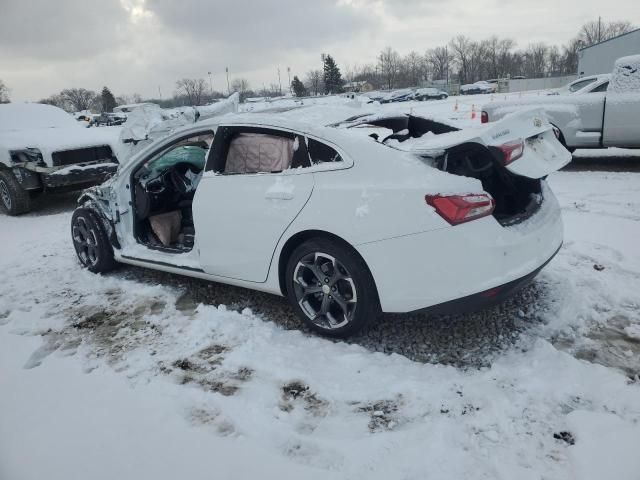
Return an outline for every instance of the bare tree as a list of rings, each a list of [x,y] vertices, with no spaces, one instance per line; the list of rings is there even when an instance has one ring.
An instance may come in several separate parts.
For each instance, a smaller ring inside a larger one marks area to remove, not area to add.
[[[82,88],[73,88],[67,89],[61,91],[60,95],[66,102],[73,111],[80,111],[90,109],[96,102],[98,96],[95,92]]]
[[[624,21],[602,22],[600,18],[599,20],[588,22],[582,26],[578,35],[578,39],[582,41],[583,47],[589,46],[594,44],[631,31],[633,28],[632,24],[628,21]]]
[[[249,97],[250,88],[248,80],[244,78],[235,78],[231,83],[231,90],[240,94],[241,101],[243,101],[248,95]]]
[[[511,39],[500,39],[494,35],[484,42],[486,56],[487,70],[487,76],[494,78],[500,78],[505,76],[509,72],[511,56],[511,51],[515,45],[515,41]]]
[[[207,90],[206,82],[202,79],[192,79],[184,78],[176,82],[176,87],[178,92],[186,97],[188,104],[192,106],[197,106],[202,105],[203,101],[204,101]]]
[[[385,81],[385,85],[388,89],[392,89],[395,85],[396,78],[398,75],[400,67],[400,56],[397,51],[396,51],[390,47],[387,47],[381,51],[378,57],[378,63],[382,76]]]
[[[450,41],[449,46],[451,50],[452,56],[458,68],[458,74],[460,83],[466,83],[471,80],[470,69],[472,42],[469,38],[463,35],[459,35]]]
[[[448,79],[451,57],[447,47],[437,47],[427,51],[426,56],[430,65],[433,79],[436,80],[446,80]]]
[[[244,78],[235,78],[231,83],[231,90],[232,90],[241,94],[242,95],[247,91],[250,89],[248,80]]]
[[[311,70],[307,72],[305,81],[305,85],[310,92],[317,96],[323,89],[323,72],[318,69],[314,70]]]
[[[55,94],[47,98],[41,100],[37,103],[52,105],[65,110],[72,110],[68,103],[67,99],[60,94]]]
[[[579,38],[575,38],[563,47],[562,74],[573,74],[577,73],[578,67],[578,52],[581,47],[582,49],[582,42]]]
[[[562,54],[557,46],[553,45],[548,48],[547,53],[547,66],[549,75],[560,75],[562,71]]]
[[[533,43],[528,46],[524,53],[524,72],[528,77],[544,76],[546,70],[548,45],[541,43]]]
[[[0,78],[0,104],[5,103],[9,103],[10,101],[9,94],[9,90],[8,88]]]
[[[410,51],[402,60],[402,70],[405,77],[404,82],[407,86],[418,86],[426,77],[428,69],[426,61],[421,55],[414,51]]]

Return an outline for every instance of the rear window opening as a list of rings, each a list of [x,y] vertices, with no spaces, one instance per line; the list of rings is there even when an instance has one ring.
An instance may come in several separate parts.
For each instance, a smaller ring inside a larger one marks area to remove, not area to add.
[[[412,115],[398,115],[400,116],[386,117],[377,119],[367,120],[365,116],[355,117],[335,126],[341,125],[350,128],[372,129],[370,136],[379,142],[383,143],[389,140],[394,140],[401,142],[414,138],[419,138],[428,133],[436,135],[457,131],[459,128],[440,122],[434,120]]]
[[[497,157],[500,152],[493,153],[483,146],[475,143],[469,143],[452,147],[442,156],[435,159],[436,168],[452,174],[475,178],[481,181],[484,190],[490,194],[495,200],[495,209],[492,215],[504,226],[510,226],[524,221],[538,210],[542,202],[542,188],[540,179],[532,179],[516,175],[510,172],[502,165]]]

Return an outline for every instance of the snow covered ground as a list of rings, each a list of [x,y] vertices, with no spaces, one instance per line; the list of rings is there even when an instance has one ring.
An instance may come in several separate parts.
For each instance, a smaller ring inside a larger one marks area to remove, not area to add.
[[[137,269],[123,268],[108,276],[96,276],[80,268],[69,240],[70,201],[54,202],[41,213],[18,218],[0,217],[0,459],[0,479],[225,478],[297,478],[506,479],[638,479],[640,463],[636,448],[640,443],[640,314],[640,252],[636,246],[640,233],[640,174],[559,172],[550,180],[563,206],[566,229],[566,245],[536,281],[537,301],[513,313],[531,320],[513,343],[506,344],[486,366],[464,368],[411,361],[402,355],[377,353],[358,345],[330,341],[279,327],[275,319],[213,305],[184,305],[184,289],[158,284],[139,276]]]
[[[596,479],[637,480],[640,476],[640,284],[640,173],[558,172],[549,180],[563,207],[566,230],[564,247],[530,287],[505,307],[453,319],[385,318],[369,337],[338,343],[306,334],[282,319],[291,313],[275,298],[276,308],[262,308],[268,295],[185,280],[126,267],[102,277],[80,269],[68,236],[73,196],[49,197],[42,210],[20,218],[0,216],[0,480],[232,478],[467,479]],[[403,109],[450,119],[467,126],[479,123],[479,107],[490,95],[370,107],[378,109]],[[256,110],[294,105],[295,99],[242,107]],[[227,302],[229,290],[247,302]],[[424,332],[439,331],[436,343]],[[332,97],[314,101],[345,103]]]

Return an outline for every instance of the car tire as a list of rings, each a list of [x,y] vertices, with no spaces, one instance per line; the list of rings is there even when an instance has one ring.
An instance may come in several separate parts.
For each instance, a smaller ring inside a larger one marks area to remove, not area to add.
[[[286,291],[289,302],[306,325],[315,332],[329,337],[344,338],[355,334],[374,322],[380,313],[380,305],[374,280],[365,262],[353,248],[341,242],[325,238],[319,238],[304,242],[295,249],[288,260],[285,272]]]
[[[115,268],[116,264],[114,257],[113,249],[104,226],[94,211],[86,208],[77,208],[73,214],[71,224],[71,230],[72,240],[79,260],[83,267],[94,273],[105,273]]]
[[[23,189],[11,171],[7,170],[0,170],[0,206],[8,215],[15,216],[29,212],[31,209],[31,201],[29,192]]]

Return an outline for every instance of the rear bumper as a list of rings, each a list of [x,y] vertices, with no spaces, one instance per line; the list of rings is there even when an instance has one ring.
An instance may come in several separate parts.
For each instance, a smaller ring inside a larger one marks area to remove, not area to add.
[[[532,272],[522,277],[491,289],[464,297],[414,311],[414,313],[439,314],[459,314],[472,312],[484,309],[498,304],[506,300],[531,283],[538,274],[557,254],[561,247],[560,246],[547,261]]]
[[[503,286],[506,297],[509,289],[512,293],[537,274],[556,253],[562,244],[563,230],[559,206],[552,192],[544,185],[544,200],[539,210],[523,223],[504,228],[491,216],[460,225],[356,246],[374,276],[383,312],[403,313],[435,307],[445,309],[454,306],[453,301],[481,302],[475,296],[487,296],[487,292]],[[501,300],[502,294],[496,299],[488,298],[489,303]]]

